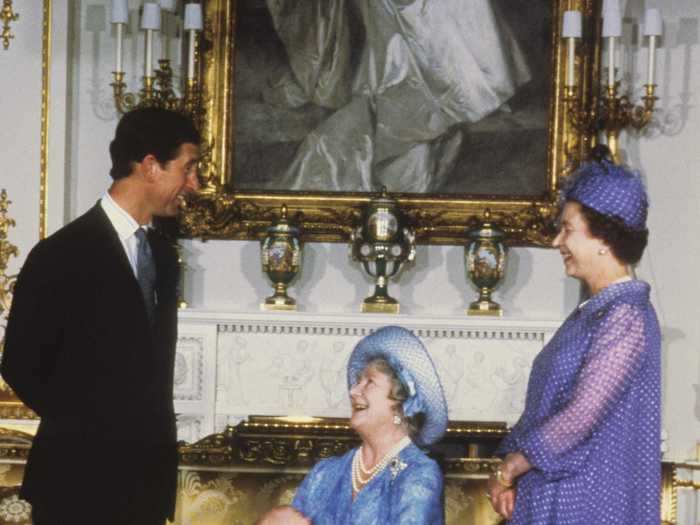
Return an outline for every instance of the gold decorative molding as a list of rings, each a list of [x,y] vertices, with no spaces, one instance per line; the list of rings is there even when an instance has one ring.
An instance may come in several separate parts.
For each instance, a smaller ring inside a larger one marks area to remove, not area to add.
[[[211,435],[193,444],[180,443],[180,461],[182,465],[197,466],[239,467],[244,466],[263,471],[281,467],[301,471],[308,470],[316,461],[332,456],[342,454],[359,444],[360,440],[344,418],[297,418],[258,416],[253,416],[234,427],[229,426],[223,432]],[[463,477],[487,477],[495,468],[499,461],[491,456],[497,444],[507,433],[506,424],[501,422],[452,422],[440,444],[435,449],[448,476]],[[453,457],[454,451],[458,451],[457,456]]]
[[[10,40],[15,38],[13,33],[11,31],[10,23],[19,20],[19,14],[14,12],[12,2],[12,0],[3,0],[3,6],[0,12],[0,19],[3,23],[2,33],[0,33],[0,38],[3,42],[3,47],[5,50],[9,49]]]
[[[31,434],[12,429],[0,427],[0,461],[11,460],[26,460],[30,449],[33,437]]]
[[[678,470],[685,470],[695,472],[700,471],[700,461],[688,462],[663,463],[662,472],[662,486],[661,509],[662,525],[678,525],[678,489],[683,488],[690,489],[696,492],[700,491],[700,482],[696,481],[691,477],[688,479],[680,478]]]
[[[8,216],[8,209],[11,202],[7,197],[7,193],[4,188],[0,193],[0,328],[3,332],[0,341],[0,355],[4,345],[4,331],[12,300],[13,290],[17,275],[7,275],[7,269],[10,258],[18,256],[19,252],[16,246],[9,242],[8,238],[9,228],[16,226],[15,220]],[[7,384],[0,377],[0,419],[36,419],[36,415],[19,400]]]
[[[42,80],[41,103],[41,132],[40,155],[40,185],[39,238],[44,239],[47,234],[48,212],[48,166],[49,144],[49,120],[50,86],[51,40],[52,12],[52,0],[44,0],[43,7],[42,46]]]
[[[8,238],[9,228],[16,226],[16,221],[8,216],[8,211],[11,201],[8,199],[6,189],[0,190],[0,314],[5,320],[9,311],[12,298],[12,290],[17,275],[7,276],[7,270],[8,264],[11,257],[17,257],[19,252],[16,246],[9,242]]]

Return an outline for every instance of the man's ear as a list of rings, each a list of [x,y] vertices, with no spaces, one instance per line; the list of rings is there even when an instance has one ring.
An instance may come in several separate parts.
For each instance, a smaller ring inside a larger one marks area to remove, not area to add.
[[[154,181],[160,168],[160,164],[153,154],[147,154],[142,160],[139,164],[140,170],[145,179],[150,182]]]

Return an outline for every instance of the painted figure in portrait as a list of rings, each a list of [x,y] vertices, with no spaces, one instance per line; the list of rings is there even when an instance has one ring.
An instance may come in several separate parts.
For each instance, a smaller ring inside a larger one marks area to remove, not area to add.
[[[384,185],[390,192],[478,194],[540,194],[545,188],[551,13],[547,2],[476,0],[465,3],[459,0],[310,0],[303,2],[287,0],[239,0],[237,7],[237,47],[235,83],[235,188],[240,189],[357,192],[377,191]]]

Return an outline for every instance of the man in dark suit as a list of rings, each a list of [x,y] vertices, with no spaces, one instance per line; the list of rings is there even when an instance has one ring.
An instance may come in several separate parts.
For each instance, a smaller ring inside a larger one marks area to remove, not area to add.
[[[113,184],[92,209],[38,244],[30,251],[17,280],[8,323],[1,371],[4,379],[41,419],[27,463],[21,495],[32,504],[34,524],[161,525],[174,514],[177,473],[176,431],[173,404],[173,374],[175,349],[178,269],[174,246],[149,227],[153,218],[176,215],[182,196],[198,188],[196,169],[200,136],[189,118],[168,110],[150,108],[133,110],[121,119],[110,147]]]

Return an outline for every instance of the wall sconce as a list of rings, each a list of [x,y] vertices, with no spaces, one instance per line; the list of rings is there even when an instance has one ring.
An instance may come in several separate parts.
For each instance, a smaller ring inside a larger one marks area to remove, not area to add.
[[[621,131],[630,125],[640,131],[650,122],[657,98],[655,94],[655,60],[657,39],[661,36],[663,24],[659,9],[646,9],[643,32],[649,43],[647,80],[641,106],[634,104],[627,95],[618,94],[620,83],[616,78],[617,68],[615,50],[617,39],[622,36],[622,21],[619,0],[608,0],[604,3],[602,36],[607,44],[607,77],[600,96],[594,96],[589,110],[581,107],[580,101],[577,97],[577,85],[575,61],[576,55],[576,41],[582,37],[582,16],[580,11],[571,10],[565,12],[563,17],[562,36],[567,43],[566,75],[564,89],[564,99],[567,109],[567,117],[570,125],[580,132],[603,132],[615,160],[619,162],[618,138]]]
[[[18,20],[19,14],[14,12],[13,9],[12,0],[3,0],[3,6],[0,12],[0,19],[3,23],[2,33],[0,35],[3,42],[3,48],[7,50],[10,44],[10,40],[15,38],[11,31],[10,23]]]
[[[196,36],[203,28],[202,5],[197,3],[186,3],[184,13],[184,30],[187,36],[187,63],[184,95],[178,98],[173,87],[173,72],[170,66],[170,60],[166,58],[157,59],[158,69],[153,69],[153,44],[154,34],[161,30],[161,11],[174,12],[176,8],[176,0],[162,0],[158,3],[154,2],[144,2],[141,11],[140,29],[145,31],[145,68],[142,87],[138,94],[127,92],[127,87],[124,81],[123,54],[124,29],[128,21],[128,0],[112,0],[112,15],[111,22],[115,25],[117,42],[116,49],[113,89],[116,108],[119,113],[125,113],[136,107],[145,106],[154,106],[183,111],[193,115],[199,111],[200,90],[196,82],[195,73],[197,61]]]

